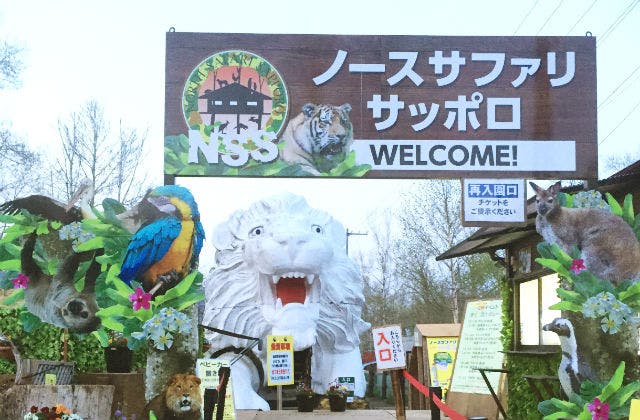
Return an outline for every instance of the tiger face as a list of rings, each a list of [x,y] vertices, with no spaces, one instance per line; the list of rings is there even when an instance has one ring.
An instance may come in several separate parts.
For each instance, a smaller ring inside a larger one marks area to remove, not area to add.
[[[348,114],[351,109],[350,104],[344,104],[340,106],[326,105],[317,105],[309,103],[303,106],[302,111],[309,128],[309,140],[308,144],[300,145],[310,147],[307,151],[313,155],[335,155],[345,151],[344,147],[352,135],[352,126]]]
[[[350,104],[344,104],[339,106],[324,104],[317,104],[307,103],[302,108],[302,112],[292,119],[288,125],[282,138],[285,145],[281,152],[281,156],[284,161],[295,164],[301,164],[306,171],[316,175],[322,172],[328,172],[344,160],[353,141],[353,133],[352,124],[349,118]]]

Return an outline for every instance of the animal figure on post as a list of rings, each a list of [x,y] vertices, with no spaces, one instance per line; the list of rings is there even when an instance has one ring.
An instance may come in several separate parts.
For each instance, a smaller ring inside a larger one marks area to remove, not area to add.
[[[161,293],[165,291],[196,267],[205,235],[199,217],[198,207],[191,193],[184,186],[168,185],[155,188],[149,192],[138,206],[141,211],[140,217],[145,223],[132,237],[122,264],[120,278],[129,285],[133,279],[139,279],[146,290]],[[145,215],[144,206],[152,210]]]
[[[145,409],[146,419],[152,410],[158,420],[197,420],[201,419],[201,409],[203,401],[200,389],[201,380],[197,376],[190,374],[175,374],[169,381],[164,392],[150,401]]]
[[[371,327],[360,318],[364,300],[362,292],[361,274],[345,252],[345,231],[342,225],[326,213],[309,207],[304,198],[290,194],[282,194],[254,203],[248,210],[235,212],[228,221],[215,229],[213,239],[216,250],[216,265],[205,278],[205,309],[203,324],[253,337],[264,338],[268,335],[293,335],[295,351],[312,348],[311,373],[313,390],[318,393],[324,393],[329,383],[339,376],[355,376],[355,396],[364,396],[365,385],[359,348],[359,335]],[[263,366],[255,366],[246,356],[231,366],[236,407],[269,410],[269,405],[257,393],[260,383],[260,369],[266,367],[266,349],[253,350]],[[206,337],[214,350],[246,347],[246,340],[209,332]],[[219,357],[231,359],[235,354],[228,353]]]
[[[574,246],[581,250],[582,258],[587,269],[596,276],[616,284],[629,279],[637,280],[640,275],[640,244],[635,234],[629,225],[620,217],[606,210],[594,208],[569,208],[563,207],[558,203],[557,195],[560,191],[560,182],[555,183],[547,189],[543,189],[531,181],[530,184],[536,193],[536,207],[538,214],[536,220],[536,230],[548,243],[555,243],[569,253]]]
[[[26,235],[21,250],[21,272],[29,278],[24,294],[26,308],[44,322],[79,333],[88,333],[100,327],[100,318],[96,316],[98,308],[94,292],[95,283],[100,271],[100,264],[95,261],[95,257],[101,255],[102,251],[78,252],[74,250],[70,241],[64,240],[55,232],[39,235],[35,232]],[[11,215],[25,212],[52,221],[57,221],[64,225],[78,225],[83,219],[93,216],[88,203],[93,199],[93,185],[88,179],[79,184],[77,191],[67,204],[43,195],[36,195],[20,198],[4,203],[0,207],[0,212]],[[60,261],[54,274],[45,273],[36,261],[37,245],[49,258],[56,258]],[[85,279],[83,291],[75,290],[74,277],[79,268],[80,264],[88,261],[89,265],[84,275]],[[82,198],[79,208],[72,206]]]

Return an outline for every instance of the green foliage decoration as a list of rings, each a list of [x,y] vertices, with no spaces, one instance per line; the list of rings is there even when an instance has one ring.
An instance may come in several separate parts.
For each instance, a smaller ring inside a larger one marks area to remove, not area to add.
[[[128,340],[128,346],[132,349],[144,348],[147,341],[134,339],[131,334],[142,329],[142,324],[164,308],[172,307],[180,311],[205,298],[201,291],[202,275],[196,270],[164,294],[153,299],[149,310],[133,311],[129,297],[140,284],[134,281],[131,288],[118,277],[131,235],[121,224],[116,216],[126,210],[121,204],[111,198],[102,202],[103,212],[93,209],[95,219],[83,219],[80,230],[85,233],[83,240],[74,242],[73,249],[77,252],[100,250],[103,254],[95,258],[101,265],[101,273],[96,280],[95,293],[100,310],[97,314],[101,319],[103,326],[89,336],[75,336],[69,343],[69,350],[77,360],[79,371],[101,371],[104,366],[103,352],[102,348],[108,345],[106,328],[124,333]],[[0,222],[11,223],[0,240],[0,285],[4,288],[14,288],[11,279],[20,272],[20,241],[23,236],[35,232],[39,235],[33,254],[37,264],[46,272],[54,274],[59,262],[58,258],[48,255],[43,244],[47,239],[47,235],[54,235],[59,243],[57,230],[61,230],[61,223],[48,221],[24,211],[16,215],[0,215]],[[43,323],[23,306],[16,310],[12,320],[17,321],[17,325],[11,325],[11,333],[1,329],[7,334],[20,337],[18,344],[25,349],[24,357],[59,361],[59,346],[50,343],[60,343],[61,329]],[[22,290],[17,290],[2,302],[6,305],[20,304],[24,294]],[[74,279],[76,290],[84,288],[84,276],[88,264],[80,268]],[[136,357],[138,364],[144,364],[143,355]],[[63,247],[65,254],[69,248],[68,244]]]
[[[629,280],[623,282],[614,287],[609,281],[598,278],[585,269],[581,268],[580,250],[575,247],[568,253],[563,250],[556,244],[541,242],[537,248],[541,257],[536,259],[539,264],[556,272],[564,281],[564,286],[557,289],[557,294],[561,301],[550,307],[550,309],[569,311],[582,313],[586,317],[594,318],[602,317],[602,330],[611,334],[618,332],[623,324],[637,324],[639,320],[635,315],[640,309],[640,283]],[[633,201],[631,194],[626,195],[622,204],[618,203],[612,195],[606,194],[607,204],[589,192],[583,192],[583,196],[576,195],[560,194],[561,203],[570,207],[582,202],[597,207],[604,208],[621,217],[632,227],[637,237],[640,232],[640,214],[634,216]]]
[[[507,414],[509,418],[527,420],[536,420],[540,418],[537,412],[538,401],[532,393],[527,381],[522,377],[526,375],[555,375],[556,373],[552,368],[559,363],[560,355],[547,357],[506,354],[506,367],[509,371],[507,384],[508,388],[508,399]],[[514,309],[513,302],[513,282],[504,277],[499,280],[499,284],[502,301],[502,315],[503,327],[501,333],[501,338],[504,351],[513,350],[514,330],[513,313]]]
[[[629,414],[631,399],[640,389],[640,381],[636,380],[623,386],[623,380],[625,368],[625,363],[623,360],[619,365],[611,379],[606,383],[587,381],[582,382],[579,395],[572,396],[570,400],[566,401],[555,398],[541,402],[538,406],[539,412],[544,416],[542,420],[554,420],[562,418],[576,418],[579,420],[592,420],[592,412],[588,410],[588,405],[597,397],[601,402],[609,404],[609,419],[621,419],[628,418]]]
[[[165,173],[178,175],[223,176],[248,176],[299,177],[312,176],[298,164],[290,164],[278,159],[268,163],[262,163],[251,159],[244,165],[240,167],[231,167],[222,163],[216,164],[208,164],[202,151],[198,150],[198,162],[206,163],[188,163],[189,141],[187,135],[181,134],[176,136],[166,136],[165,141]],[[370,165],[356,165],[355,160],[355,152],[351,151],[338,165],[339,158],[335,158],[330,161],[320,159],[316,162],[322,176],[335,177],[361,177],[371,169]],[[250,151],[255,149],[256,145],[250,142],[243,146]],[[220,142],[219,151],[224,153],[224,145]],[[204,133],[211,132],[211,126],[207,126]],[[278,143],[278,149],[284,148],[284,143]]]
[[[23,329],[19,320],[20,315],[25,309],[4,308],[0,306],[0,330],[11,339],[18,349],[22,358],[29,359],[62,360],[62,341],[63,330],[52,325],[44,324],[35,331],[28,332]],[[89,335],[82,335],[70,334],[67,338],[68,354],[69,360],[76,362],[75,371],[79,373],[90,372],[100,372],[105,370],[104,354],[97,340]],[[0,373],[15,373],[15,363],[0,363]]]

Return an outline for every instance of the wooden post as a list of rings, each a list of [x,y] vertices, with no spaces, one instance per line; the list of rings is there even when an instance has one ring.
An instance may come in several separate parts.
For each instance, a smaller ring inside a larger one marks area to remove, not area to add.
[[[277,409],[278,411],[282,411],[283,407],[283,404],[282,385],[277,385],[276,389],[277,393],[277,397],[276,395],[277,401]]]
[[[396,369],[390,371],[392,383],[392,388],[395,401],[396,419],[399,420],[406,420],[406,416],[405,411],[403,395],[401,387],[401,382],[402,370]]]

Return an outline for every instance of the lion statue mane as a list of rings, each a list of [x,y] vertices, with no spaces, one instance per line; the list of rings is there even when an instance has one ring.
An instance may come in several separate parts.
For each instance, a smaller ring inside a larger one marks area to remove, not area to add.
[[[205,278],[205,309],[203,319],[205,325],[263,339],[268,335],[293,335],[295,351],[312,348],[311,373],[313,390],[321,394],[325,392],[330,382],[341,376],[355,376],[355,396],[364,396],[365,385],[359,346],[359,335],[371,326],[360,318],[364,301],[360,272],[345,252],[345,231],[343,226],[325,212],[310,208],[303,197],[286,193],[255,202],[247,211],[236,211],[229,219],[214,230],[213,241],[216,251],[216,265]],[[233,389],[236,407],[269,410],[269,405],[257,393],[263,377],[250,358],[244,357],[232,366]],[[214,354],[222,349],[247,347],[248,340],[209,332],[207,338]],[[252,350],[266,372],[266,348],[257,349]],[[229,353],[219,357],[229,359],[236,355]]]

